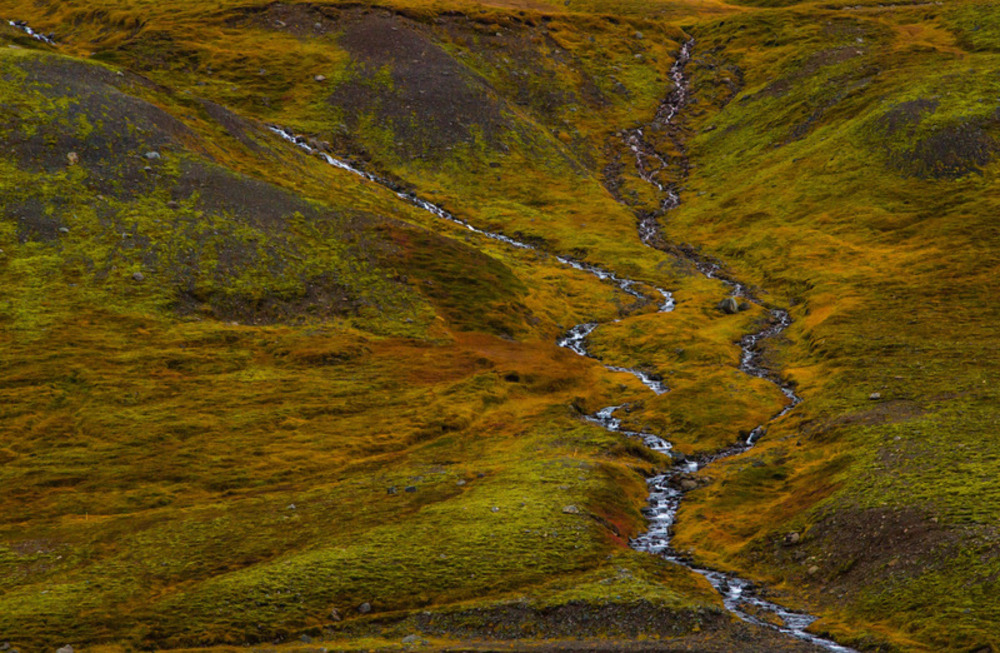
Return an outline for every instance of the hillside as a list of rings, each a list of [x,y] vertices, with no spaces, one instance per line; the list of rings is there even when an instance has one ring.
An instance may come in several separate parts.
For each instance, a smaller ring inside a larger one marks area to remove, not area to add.
[[[138,0],[0,0],[0,635],[20,652],[169,650],[326,650],[1000,651],[1000,400],[998,396],[1000,236],[1000,7],[977,0],[902,3],[676,0],[389,0],[383,3]]]

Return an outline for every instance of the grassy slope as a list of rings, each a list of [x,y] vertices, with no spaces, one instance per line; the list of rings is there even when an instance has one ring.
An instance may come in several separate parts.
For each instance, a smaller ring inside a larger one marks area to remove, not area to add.
[[[689,496],[677,541],[714,565],[749,568],[825,618],[820,627],[913,649],[969,650],[997,641],[995,454],[995,237],[995,27],[989,7],[972,4],[861,9],[571,2],[567,9],[400,3],[394,15],[331,6],[276,14],[242,10],[243,4],[129,3],[63,2],[35,9],[7,2],[38,27],[57,29],[70,50],[130,68],[179,93],[156,97],[203,134],[225,143],[224,131],[185,92],[313,134],[408,182],[470,219],[678,290],[679,309],[667,319],[646,315],[597,332],[594,349],[610,359],[664,371],[674,392],[654,400],[589,364],[551,351],[559,326],[616,310],[609,292],[550,265],[475,242],[521,281],[514,297],[472,295],[448,307],[442,294],[384,281],[401,276],[446,283],[454,275],[413,256],[417,269],[349,276],[363,296],[404,307],[390,319],[353,303],[321,333],[284,324],[254,329],[160,317],[176,295],[150,292],[138,312],[127,265],[118,284],[68,291],[62,271],[47,281],[27,272],[63,261],[47,244],[5,245],[24,262],[6,268],[23,290],[8,323],[25,325],[11,341],[26,380],[10,384],[18,435],[4,474],[32,490],[14,499],[10,510],[51,506],[30,528],[11,521],[10,568],[21,574],[3,600],[27,616],[43,610],[78,624],[80,638],[112,638],[137,621],[166,623],[158,633],[136,629],[123,636],[180,643],[238,638],[259,621],[275,632],[321,624],[329,607],[369,600],[381,611],[475,598],[486,577],[534,597],[559,596],[544,580],[602,567],[605,552],[639,565],[593,523],[576,532],[561,503],[580,503],[631,530],[642,485],[620,469],[621,444],[576,422],[565,406],[644,398],[635,420],[671,434],[685,451],[720,446],[773,411],[781,397],[735,372],[735,340],[756,315],[721,318],[711,309],[722,290],[638,245],[631,217],[600,186],[609,132],[647,118],[668,87],[665,74],[682,25],[699,39],[688,149],[694,167],[680,208],[666,220],[669,239],[701,246],[792,310],[796,323],[772,358],[796,381],[807,403],[771,431],[758,449],[708,472],[717,482]],[[476,90],[477,116],[441,148],[420,121],[449,112],[440,97],[422,103],[404,65],[351,47],[351,28],[363,36],[401,30],[445,54],[420,61]],[[345,181],[340,194],[321,165],[269,144],[263,158],[230,141],[210,152],[216,161],[336,207],[357,207],[359,186]],[[78,438],[99,450],[87,428],[122,434],[117,447],[134,447],[129,424],[153,425],[149,438],[194,437],[199,448],[173,446],[164,480],[135,485],[150,472],[132,459],[80,493]],[[149,582],[82,592],[79,584],[160,562],[160,556],[188,563],[177,569],[148,569]],[[156,410],[108,417],[106,394],[123,381],[145,387],[137,395]],[[650,581],[636,592],[671,606],[707,604],[703,594],[675,576],[681,596]],[[469,511],[478,516],[433,551],[397,545],[453,525]],[[431,218],[407,212],[374,192],[368,211],[427,227]],[[249,271],[245,282],[205,280],[204,299],[259,286]],[[104,631],[97,624],[150,587],[156,595]],[[522,344],[449,333],[434,313],[459,327],[515,336]],[[464,326],[459,308],[492,302],[494,308]],[[413,117],[387,111],[380,96],[409,102]],[[149,522],[148,534],[118,544],[118,534]],[[386,496],[383,486],[417,483],[417,493]],[[345,108],[341,87],[372,100]],[[205,315],[225,316],[226,302],[202,302]],[[567,524],[554,538],[540,526],[555,516]],[[74,447],[52,448],[47,433],[64,433]],[[36,592],[54,576],[70,579],[43,597]],[[716,100],[735,84],[741,93],[723,108]],[[789,531],[804,533],[799,547],[780,545]],[[564,501],[538,478],[571,488]],[[84,324],[93,341],[68,348]],[[248,473],[242,453],[250,449],[261,459]],[[371,437],[376,414],[389,435]],[[402,577],[387,573],[393,563],[412,569]],[[521,548],[542,556],[526,567]],[[332,415],[329,396],[345,397]],[[387,405],[387,388],[404,392]],[[88,316],[97,301],[112,308]]]
[[[668,219],[669,237],[702,245],[793,307],[796,323],[775,359],[797,383],[807,402],[773,430],[761,448],[710,472],[719,482],[691,500],[682,512],[678,545],[695,548],[715,564],[749,565],[791,593],[831,615],[828,628],[844,625],[891,636],[900,646],[934,650],[969,650],[997,643],[996,524],[1000,498],[989,482],[996,467],[996,304],[990,299],[997,272],[996,187],[998,135],[995,39],[988,32],[995,14],[987,5],[845,8],[806,5],[699,25],[700,49],[728,59],[745,73],[745,88],[731,104],[702,118],[689,147],[697,166],[688,184],[685,205]],[[789,548],[780,544],[786,532],[803,533],[803,545]],[[715,74],[703,66],[698,74],[708,98]]]
[[[624,300],[610,287],[545,258],[469,237],[379,190],[297,151],[252,121],[130,73],[42,53],[11,29],[2,53],[4,141],[13,145],[2,160],[4,410],[1,636],[30,651],[74,643],[189,645],[281,638],[334,625],[333,608],[358,632],[358,605],[369,601],[375,621],[407,609],[454,605],[459,612],[508,598],[527,606],[603,603],[648,606],[665,636],[727,622],[705,585],[679,570],[628,551],[624,538],[637,530],[644,484],[634,468],[664,461],[580,421],[575,406],[595,407],[644,393],[636,381],[552,346],[567,324],[616,316]],[[483,633],[492,618],[486,613],[457,618]],[[541,612],[520,630],[555,628]],[[615,632],[613,622],[600,622],[589,633]]]

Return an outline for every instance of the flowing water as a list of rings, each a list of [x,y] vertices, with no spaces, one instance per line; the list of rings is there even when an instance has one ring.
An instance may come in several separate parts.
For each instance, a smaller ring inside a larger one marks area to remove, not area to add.
[[[54,34],[45,35],[35,31],[23,21],[17,20],[9,20],[7,21],[10,26],[20,30],[32,38],[50,45],[55,45]]]
[[[719,593],[726,608],[745,621],[779,631],[837,653],[853,653],[850,649],[809,633],[805,629],[816,619],[809,615],[789,610],[760,597],[758,589],[752,582],[732,575],[699,567],[670,547],[670,536],[676,514],[684,493],[675,485],[678,475],[696,472],[712,462],[747,451],[765,431],[767,425],[760,425],[745,440],[719,453],[680,462],[667,471],[648,480],[650,496],[644,513],[649,521],[649,530],[631,541],[633,548],[660,556],[704,576]],[[389,189],[401,199],[432,214],[484,237],[521,249],[539,251],[535,247],[502,234],[478,228],[412,193],[399,190],[390,180],[376,176],[328,154],[302,136],[298,136],[280,127],[271,125],[270,129],[283,138],[332,165]],[[792,389],[762,363],[760,341],[780,335],[790,323],[788,313],[780,309],[772,309],[769,322],[761,331],[746,335],[741,340],[741,370],[750,375],[769,380],[776,384],[789,399],[789,403],[771,420],[783,416],[801,401]],[[610,406],[586,418],[610,431],[642,440],[649,448],[662,453],[671,453],[672,446],[667,440],[654,434],[624,430],[615,414],[626,406]],[[652,299],[637,289],[641,284],[594,265],[561,256],[555,256],[560,263],[608,282],[635,298],[646,300]],[[601,324],[594,321],[573,326],[556,344],[579,355],[597,360],[587,349],[587,339]],[[663,394],[669,391],[658,375],[642,370],[604,364],[609,370],[632,374],[654,393]],[[706,277],[718,279],[729,287],[731,295],[759,303],[743,285],[718,275],[719,269],[716,264],[702,264],[697,267]],[[690,57],[691,42],[685,45],[671,75],[685,90],[675,92],[667,99],[683,103],[687,96],[683,67]],[[660,297],[659,312],[671,312],[675,306],[671,292],[657,288]],[[628,130],[625,137],[637,143],[635,151],[643,152],[648,145],[641,140],[641,130]],[[654,219],[639,226],[649,231],[643,242],[659,236],[659,225]],[[670,209],[680,204],[676,191],[664,187]],[[759,613],[767,613],[779,618],[781,626],[759,617]],[[678,111],[660,108],[664,115],[673,118]]]
[[[536,247],[502,234],[477,228],[440,207],[409,192],[398,190],[397,185],[386,179],[362,170],[330,155],[309,142],[305,137],[295,135],[280,127],[271,124],[268,128],[286,140],[297,145],[304,150],[320,157],[330,165],[347,171],[391,190],[401,199],[440,218],[460,226],[479,235],[517,248],[538,251]],[[658,301],[660,312],[673,311],[674,301],[670,292],[660,288],[655,289],[660,299],[651,298],[638,289],[641,284],[637,281],[625,278],[592,264],[579,261],[563,256],[555,256],[556,260],[569,267],[592,275],[603,281],[610,282],[624,292],[642,301]],[[557,344],[584,356],[592,357],[583,350],[585,338],[600,325],[596,322],[574,326]],[[643,370],[606,365],[609,370],[633,375],[654,392],[661,395],[667,391],[660,378]]]
[[[758,589],[752,582],[733,575],[699,567],[671,547],[671,534],[684,493],[677,477],[697,472],[713,462],[748,451],[766,432],[767,425],[785,415],[801,402],[791,385],[764,364],[760,347],[761,341],[779,336],[791,323],[790,315],[782,309],[771,309],[769,321],[764,328],[741,338],[741,357],[739,369],[748,375],[768,380],[775,384],[789,400],[783,408],[766,423],[755,427],[746,438],[721,452],[692,459],[680,459],[666,472],[648,479],[650,494],[645,514],[650,528],[631,542],[633,548],[653,554],[686,567],[704,576],[722,597],[725,607],[744,621],[770,628],[834,653],[855,653],[854,650],[805,631],[815,620],[814,616],[790,610],[762,598]],[[658,218],[681,203],[677,189],[658,181],[657,175],[671,164],[646,140],[642,127],[623,131],[623,142],[634,155],[636,169],[640,178],[657,188],[661,195],[659,210],[639,217],[638,231],[643,243],[651,247],[661,240]],[[667,127],[687,103],[690,89],[684,70],[690,60],[694,41],[689,39],[683,46],[669,74],[675,87],[658,109],[653,121],[661,129]],[[671,443],[656,435],[626,431],[614,414],[626,406],[610,406],[588,418],[609,430],[640,439],[653,450],[670,453]],[[719,280],[730,288],[730,295],[757,304],[761,303],[743,284],[721,275],[719,264],[694,259],[695,267],[706,277]],[[587,356],[583,343],[578,342],[573,351]],[[762,613],[776,617],[780,625],[761,617]]]
[[[815,618],[807,614],[788,610],[761,597],[758,588],[750,581],[728,574],[699,567],[670,547],[671,532],[684,492],[676,481],[679,476],[693,473],[718,460],[745,452],[765,433],[767,424],[785,415],[801,401],[790,386],[763,364],[759,343],[779,335],[791,324],[788,313],[780,309],[771,309],[769,323],[760,331],[744,336],[740,342],[742,353],[739,367],[745,374],[772,381],[789,400],[785,407],[768,422],[755,428],[746,439],[721,452],[692,459],[680,459],[666,472],[648,479],[650,494],[645,512],[650,528],[631,542],[633,548],[656,555],[703,575],[721,596],[725,607],[744,621],[770,628],[836,653],[856,653],[851,649],[805,631]],[[643,129],[637,127],[622,132],[624,143],[634,155],[639,176],[656,187],[662,196],[659,211],[640,217],[638,227],[640,239],[651,248],[660,237],[658,217],[681,204],[677,189],[658,181],[656,174],[668,168],[669,162],[646,140]],[[409,192],[402,191],[391,181],[362,170],[315,147],[307,139],[271,124],[273,132],[310,153],[321,157],[330,165],[347,171],[390,190],[402,200],[483,237],[504,243],[515,248],[538,251],[535,247],[502,234],[477,228],[440,207]],[[670,124],[687,103],[690,91],[684,68],[690,60],[694,40],[684,44],[670,72],[675,88],[660,105],[653,121],[662,127]],[[670,291],[655,288],[661,299],[656,300],[640,291],[641,284],[594,265],[562,256],[555,256],[560,263],[608,282],[641,301],[659,301],[659,312],[673,311],[674,301]],[[598,411],[586,419],[610,431],[641,440],[650,450],[672,454],[672,445],[659,435],[625,430],[616,413],[629,407],[617,404]],[[587,351],[586,339],[601,323],[589,322],[574,327],[556,343],[581,356],[597,359]],[[729,287],[731,295],[755,303],[761,303],[742,285],[721,275],[719,265],[695,260],[696,268],[708,278],[718,279]],[[657,375],[646,371],[604,364],[609,370],[632,374],[654,393],[663,394],[669,391]],[[53,36],[37,33],[22,21],[10,20],[9,24],[39,41],[54,45]],[[759,614],[769,614],[781,621],[780,625],[761,618]]]

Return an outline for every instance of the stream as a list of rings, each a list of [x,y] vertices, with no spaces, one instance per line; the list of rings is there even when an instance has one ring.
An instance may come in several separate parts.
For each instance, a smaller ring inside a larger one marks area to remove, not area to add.
[[[8,20],[7,22],[10,26],[23,32],[32,38],[50,45],[56,45],[54,34],[45,35],[35,31],[23,21],[17,20]]]
[[[856,653],[856,651],[805,631],[817,618],[807,614],[789,610],[761,597],[759,588],[752,582],[730,574],[700,567],[671,547],[671,536],[677,513],[685,491],[677,481],[680,476],[695,473],[716,461],[746,452],[764,435],[769,424],[790,412],[801,400],[791,385],[764,364],[760,345],[762,341],[779,336],[792,323],[789,314],[783,309],[771,308],[768,322],[761,330],[743,336],[740,341],[741,353],[739,369],[747,375],[767,380],[779,388],[788,400],[785,406],[767,422],[754,428],[745,439],[720,452],[677,461],[668,471],[647,480],[650,494],[644,513],[649,523],[649,529],[631,541],[633,549],[650,553],[683,566],[705,577],[721,596],[727,609],[744,621],[769,628],[835,653]],[[646,139],[642,127],[623,131],[623,143],[633,153],[638,176],[656,188],[661,196],[659,211],[639,215],[638,232],[643,244],[653,248],[661,239],[659,217],[680,205],[679,190],[659,181],[655,175],[669,166],[668,162]],[[669,73],[675,87],[658,108],[652,122],[662,129],[668,126],[687,104],[690,91],[685,69],[690,60],[694,42],[693,38],[683,45]],[[615,413],[627,406],[610,406],[587,418],[611,431],[640,439],[652,450],[669,453],[672,447],[668,441],[654,434],[632,432],[624,429]],[[719,264],[693,259],[696,269],[707,278],[717,279],[729,288],[730,295],[758,305],[764,305],[743,284],[722,275]],[[581,342],[573,351],[587,356],[585,347]],[[771,615],[781,621],[779,625],[758,615]]]
[[[647,506],[643,511],[650,529],[630,542],[634,549],[656,555],[704,576],[720,595],[726,609],[744,621],[777,631],[836,653],[857,653],[851,649],[805,631],[816,618],[807,614],[790,610],[762,598],[758,587],[752,582],[733,575],[700,567],[671,547],[670,535],[684,493],[675,482],[678,476],[695,473],[713,462],[748,451],[764,433],[769,423],[785,415],[801,401],[790,385],[763,364],[760,342],[780,335],[791,323],[789,314],[781,309],[771,309],[769,322],[760,330],[740,339],[741,355],[740,370],[749,375],[768,380],[775,384],[789,400],[785,407],[765,424],[756,427],[745,439],[722,451],[677,462],[667,471],[647,480],[650,493]],[[434,204],[398,187],[391,181],[360,169],[332,156],[310,143],[308,139],[275,125],[268,125],[271,131],[332,166],[345,170],[392,191],[399,199],[481,236],[521,249],[539,251],[536,247],[502,234],[478,228]],[[587,339],[602,323],[594,321],[576,325],[557,341],[558,345],[579,355],[600,361],[608,370],[632,374],[658,396],[669,391],[657,373],[606,364],[587,350]],[[665,313],[674,310],[674,300],[670,291],[654,288],[662,299],[656,300],[637,289],[641,284],[594,265],[557,255],[556,260],[569,267],[592,275],[645,302],[659,301],[658,312]],[[672,445],[659,435],[625,430],[615,414],[628,406],[617,405],[603,408],[585,419],[610,431],[640,440],[650,449],[666,454],[672,454]],[[671,109],[657,112],[672,120],[687,99],[686,82],[683,73],[693,42],[687,42],[670,73],[678,88],[667,100],[678,103]],[[696,267],[705,277],[717,279],[728,287],[731,295],[756,304],[762,304],[744,285],[719,275],[718,264],[696,261]],[[652,150],[643,139],[639,128],[625,132],[642,172]],[[647,247],[659,234],[659,223],[654,219],[639,219],[640,236]],[[666,195],[661,206],[673,208],[680,204],[678,192],[651,180]],[[780,620],[780,625],[758,616],[764,612]],[[655,159],[665,165],[665,161],[657,155]]]
[[[766,423],[754,429],[745,440],[715,454],[678,460],[668,471],[648,479],[650,493],[647,506],[644,510],[650,529],[630,542],[634,549],[659,556],[704,576],[720,595],[726,608],[742,620],[778,631],[836,653],[857,653],[852,650],[805,631],[815,617],[787,609],[761,598],[757,587],[750,581],[728,574],[699,567],[671,547],[670,536],[679,506],[684,494],[675,481],[678,476],[696,472],[715,461],[748,451],[766,431]],[[502,234],[478,228],[434,204],[400,188],[390,180],[362,170],[315,147],[305,138],[276,125],[267,125],[271,131],[332,166],[349,172],[392,191],[399,199],[483,237],[520,249],[539,251],[536,247]],[[669,164],[645,139],[642,127],[623,131],[625,143],[636,157],[636,167],[642,179],[655,186],[662,195],[660,210],[652,215],[640,217],[638,227],[640,239],[649,247],[661,235],[657,217],[681,204],[678,190],[656,180],[654,175]],[[789,398],[788,404],[768,422],[783,416],[801,401],[790,386],[763,364],[759,347],[760,341],[780,335],[790,323],[788,312],[772,308],[770,322],[761,330],[741,338],[741,370],[749,375],[770,380]],[[617,287],[643,304],[656,301],[660,313],[671,312],[675,306],[672,293],[654,286],[658,299],[638,289],[645,285],[595,265],[556,254],[558,263],[594,276]],[[632,374],[657,396],[669,391],[660,376],[652,372],[606,364],[587,350],[587,339],[601,324],[595,321],[573,326],[556,344],[579,355],[600,361],[609,371]],[[658,109],[654,120],[662,125],[670,123],[687,103],[689,89],[684,69],[691,56],[693,40],[684,44],[669,74],[676,87]],[[615,414],[628,406],[617,405],[603,408],[585,419],[610,431],[640,440],[650,449],[666,454],[672,454],[672,445],[659,435],[625,430]],[[695,261],[696,268],[706,277],[717,279],[729,287],[730,295],[761,304],[743,285],[719,275],[718,264]],[[40,42],[55,44],[54,37],[36,32],[22,21],[8,20],[8,24]],[[760,612],[773,615],[781,621],[781,626],[759,617]]]
[[[484,237],[521,249],[539,251],[536,247],[502,234],[477,228],[440,207],[409,192],[402,190],[390,180],[362,170],[315,147],[305,137],[296,135],[281,127],[274,125],[267,125],[270,130],[309,153],[325,160],[328,164],[354,174],[390,190],[400,199],[432,214]],[[673,311],[674,299],[669,291],[659,288],[654,288],[660,296],[658,300],[636,289],[640,282],[626,278],[592,264],[575,260],[565,256],[555,256],[556,260],[566,266],[592,275],[603,281],[609,282],[627,294],[643,302],[658,301],[658,311],[663,312]],[[584,348],[584,340],[600,325],[596,321],[573,327],[565,336],[558,341],[559,346],[565,347],[582,356],[593,358]],[[605,364],[610,371],[632,374],[657,395],[668,391],[659,376],[639,369],[621,367]]]
[[[806,629],[816,618],[807,614],[789,610],[761,597],[759,588],[752,582],[730,574],[700,567],[671,547],[671,533],[684,492],[676,481],[680,476],[694,473],[719,460],[743,453],[753,447],[771,422],[785,415],[801,401],[790,385],[763,363],[760,341],[779,336],[792,322],[788,313],[781,309],[770,309],[770,319],[761,330],[742,337],[739,369],[748,375],[767,380],[776,385],[789,400],[784,408],[764,424],[757,426],[745,439],[722,451],[693,458],[675,457],[675,464],[668,470],[647,480],[650,493],[647,507],[643,509],[650,528],[631,541],[633,549],[659,556],[705,577],[721,596],[725,608],[744,621],[777,631],[835,653],[858,653],[830,640],[808,633]],[[652,249],[661,237],[658,218],[681,203],[678,189],[658,181],[655,174],[669,167],[669,162],[646,140],[642,126],[622,131],[623,144],[633,153],[640,178],[656,187],[661,195],[659,210],[638,218],[638,233],[642,242]],[[386,179],[362,170],[315,147],[308,139],[275,125],[267,125],[271,131],[332,166],[345,170],[392,191],[399,199],[474,233],[519,249],[540,251],[534,246],[499,233],[481,229]],[[633,375],[658,396],[669,390],[656,373],[606,364],[587,350],[587,339],[601,324],[595,321],[573,326],[556,344],[579,355],[599,361],[609,370]],[[645,285],[592,264],[557,255],[555,259],[564,265],[589,274],[614,285],[643,304],[657,300],[659,313],[671,312],[675,306],[672,293],[660,288],[653,288],[661,297],[655,298],[637,289]],[[690,90],[685,72],[694,44],[692,38],[683,45],[670,71],[674,88],[658,108],[652,122],[662,127],[668,126],[687,104]],[[602,409],[585,419],[612,432],[641,440],[649,449],[672,456],[672,443],[656,434],[625,430],[616,412],[629,409],[627,405],[614,405]],[[764,305],[745,286],[721,274],[719,264],[694,260],[695,267],[706,277],[719,280],[729,288],[731,295],[759,305]],[[22,21],[7,20],[9,25],[44,43],[54,44],[54,36],[37,33]],[[761,618],[761,614],[772,615],[780,624]]]

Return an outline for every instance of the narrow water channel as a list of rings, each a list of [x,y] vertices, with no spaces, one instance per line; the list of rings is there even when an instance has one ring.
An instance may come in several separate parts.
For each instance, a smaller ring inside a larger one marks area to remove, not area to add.
[[[792,388],[762,362],[761,341],[779,336],[791,323],[788,312],[772,307],[765,327],[741,338],[741,371],[774,383],[788,399],[786,406],[766,423],[758,426],[743,440],[720,452],[676,463],[670,470],[648,479],[650,494],[645,512],[650,528],[631,542],[632,547],[683,566],[705,577],[720,595],[726,608],[744,621],[777,631],[836,653],[858,653],[852,649],[805,631],[816,618],[807,614],[790,610],[761,597],[761,589],[751,581],[729,574],[700,567],[670,546],[671,533],[684,492],[675,481],[678,476],[695,472],[718,460],[742,453],[753,447],[771,422],[785,415],[801,401]],[[400,191],[391,181],[359,169],[311,145],[308,139],[275,125],[269,125],[272,131],[291,143],[337,167],[391,190],[400,199],[481,236],[521,249],[538,251],[536,247],[502,234],[478,228],[436,205],[409,192]],[[679,191],[655,179],[655,174],[669,163],[645,139],[642,127],[622,131],[627,147],[634,153],[639,176],[663,193],[659,211],[640,217],[638,225],[640,240],[651,248],[661,236],[658,218],[680,204]],[[674,310],[674,299],[669,291],[658,288],[659,300],[637,290],[642,284],[592,264],[557,255],[558,262],[610,283],[637,299],[659,302],[659,311],[665,313]],[[684,44],[671,70],[671,77],[675,87],[659,108],[654,119],[664,125],[674,120],[688,101],[688,81],[684,72],[695,43],[691,40]],[[658,435],[624,430],[615,414],[626,407],[617,404],[598,411],[586,419],[610,431],[641,440],[650,449],[669,454],[673,445]],[[556,344],[579,355],[598,360],[587,350],[587,339],[602,323],[594,321],[573,326]],[[744,285],[721,274],[718,264],[695,260],[695,266],[701,274],[725,284],[732,296],[757,304],[762,304]],[[670,391],[660,377],[648,371],[611,365],[602,362],[608,370],[632,374],[656,395]],[[762,618],[762,614],[774,615],[780,623]]]
[[[762,362],[759,342],[779,335],[791,324],[788,313],[780,309],[771,309],[769,322],[762,330],[744,336],[740,343],[742,351],[740,369],[747,374],[773,382],[789,400],[786,406],[770,420],[754,429],[748,437],[722,452],[676,462],[668,471],[648,479],[650,494],[645,512],[650,528],[630,543],[637,550],[660,556],[704,576],[719,593],[726,608],[745,621],[778,631],[836,653],[857,653],[851,649],[805,631],[815,617],[786,609],[761,597],[758,587],[751,582],[733,575],[699,567],[671,547],[671,533],[684,492],[676,482],[678,476],[695,472],[718,460],[745,452],[766,432],[767,424],[783,416],[801,401],[792,388]],[[645,138],[643,127],[622,131],[624,143],[634,155],[639,176],[661,192],[660,210],[639,217],[638,231],[643,243],[651,247],[661,238],[658,218],[680,204],[679,190],[657,180],[656,175],[670,164]],[[357,168],[310,145],[308,139],[271,124],[270,130],[309,153],[323,158],[329,165],[345,170],[391,190],[402,200],[479,235],[519,249],[538,250],[533,246],[501,234],[480,229],[412,193],[401,191],[390,181]],[[653,121],[661,126],[669,125],[680,113],[688,102],[689,86],[685,71],[695,42],[690,40],[683,45],[670,72],[674,88],[657,110]],[[594,265],[557,255],[558,262],[613,284],[626,293],[643,301],[657,301],[660,313],[674,310],[674,301],[670,291],[655,288],[660,297],[651,297],[638,290],[641,284]],[[673,445],[658,435],[625,430],[615,415],[626,406],[614,405],[598,411],[586,419],[610,431],[641,440],[649,449],[670,454]],[[587,350],[587,337],[600,326],[600,322],[588,322],[574,327],[556,343],[582,356],[597,359]],[[707,277],[716,278],[729,286],[731,295],[756,303],[760,303],[742,284],[720,276],[718,265],[695,261],[696,268]],[[669,391],[658,376],[643,370],[607,365],[608,370],[632,374],[654,393],[663,394]],[[53,36],[37,33],[24,22],[9,20],[9,25],[42,42],[54,44]],[[762,618],[760,614],[775,615],[781,625]]]

